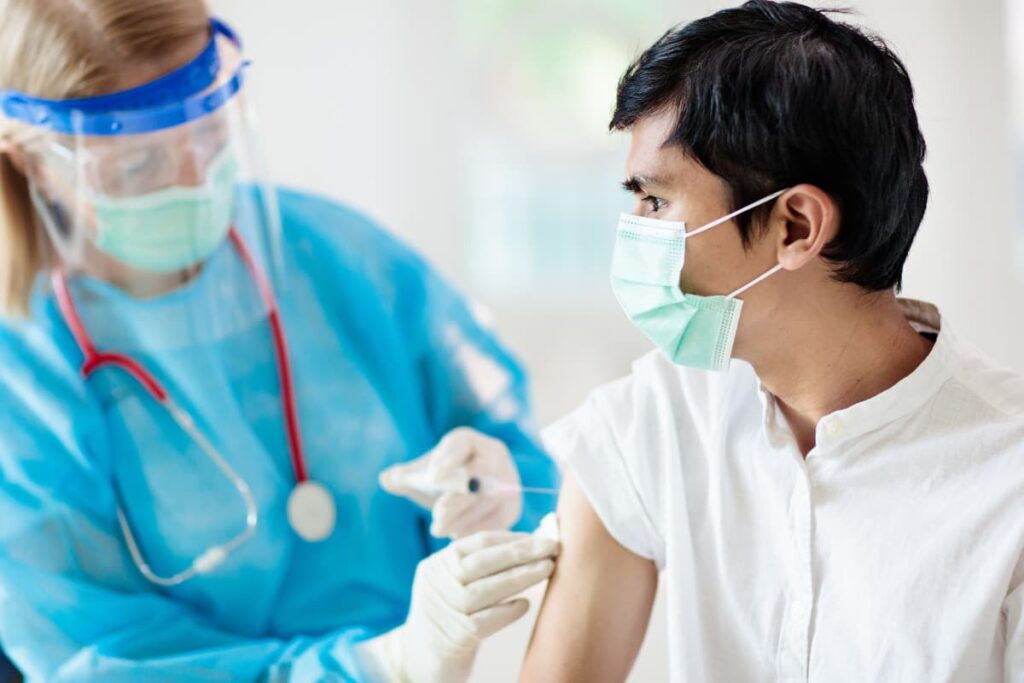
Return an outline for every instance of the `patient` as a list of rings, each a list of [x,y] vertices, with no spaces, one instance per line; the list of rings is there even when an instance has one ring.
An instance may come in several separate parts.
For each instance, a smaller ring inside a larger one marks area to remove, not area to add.
[[[994,364],[958,336],[932,305],[897,298],[904,263],[925,211],[929,188],[922,165],[925,149],[906,68],[881,40],[804,5],[757,0],[670,31],[639,57],[621,79],[611,128],[631,135],[625,186],[637,198],[633,214],[620,218],[612,267],[612,289],[627,315],[659,348],[635,362],[631,375],[595,391],[582,406],[546,431],[546,443],[568,469],[559,506],[563,548],[524,663],[522,681],[623,681],[642,642],[660,574],[666,584],[671,681],[681,682],[840,681],[1024,681],[1024,378]],[[992,225],[963,225],[981,240],[993,239]],[[973,276],[953,269],[948,274],[969,288]]]

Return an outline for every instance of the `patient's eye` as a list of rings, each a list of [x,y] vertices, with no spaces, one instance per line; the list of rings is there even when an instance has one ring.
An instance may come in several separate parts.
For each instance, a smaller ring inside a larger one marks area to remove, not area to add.
[[[641,200],[648,205],[652,213],[655,213],[664,208],[665,202],[659,197],[648,195]]]

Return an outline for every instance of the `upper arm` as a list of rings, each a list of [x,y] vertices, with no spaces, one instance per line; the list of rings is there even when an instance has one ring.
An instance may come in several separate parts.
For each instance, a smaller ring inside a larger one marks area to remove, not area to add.
[[[629,673],[644,638],[656,591],[658,575],[654,563],[625,549],[609,534],[573,477],[566,473],[558,508],[562,548],[532,635],[520,679],[524,681],[623,681]]]

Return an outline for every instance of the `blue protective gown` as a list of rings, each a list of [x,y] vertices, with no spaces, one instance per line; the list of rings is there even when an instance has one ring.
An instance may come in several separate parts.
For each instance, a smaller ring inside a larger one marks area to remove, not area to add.
[[[166,298],[141,302],[124,297],[89,315],[97,345],[130,353],[158,377],[252,488],[261,514],[256,535],[212,573],[165,590],[146,582],[132,561],[116,521],[119,500],[153,569],[166,576],[182,569],[206,548],[230,539],[244,527],[244,505],[227,480],[140,386],[118,370],[104,370],[84,382],[79,373],[82,356],[44,287],[37,290],[30,321],[0,323],[0,637],[7,652],[31,680],[118,681],[211,680],[361,680],[352,655],[352,643],[396,626],[406,617],[415,565],[442,544],[428,535],[429,513],[378,488],[377,473],[392,464],[422,455],[453,427],[468,425],[501,438],[510,446],[525,486],[556,487],[557,470],[532,439],[523,373],[494,337],[477,322],[462,298],[418,257],[357,212],[299,192],[279,193],[287,286],[278,294],[288,339],[310,478],[330,488],[337,502],[338,524],[329,540],[311,545],[298,538],[287,525],[285,507],[293,482],[270,331],[265,319],[203,343],[173,343],[175,307],[213,280],[219,251],[198,280]],[[550,497],[526,496],[518,528],[530,530],[555,503]],[[163,335],[160,353],[144,350],[151,335]],[[94,321],[107,319],[101,344]],[[239,296],[256,296],[243,278]]]

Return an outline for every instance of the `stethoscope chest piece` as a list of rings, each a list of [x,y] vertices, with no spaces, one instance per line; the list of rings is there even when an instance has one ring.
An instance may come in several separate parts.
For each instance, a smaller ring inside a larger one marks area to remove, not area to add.
[[[290,495],[287,504],[287,517],[290,525],[297,535],[307,542],[317,542],[325,540],[333,532],[336,522],[336,507],[330,492],[323,486],[313,481],[307,480],[295,486]]]

